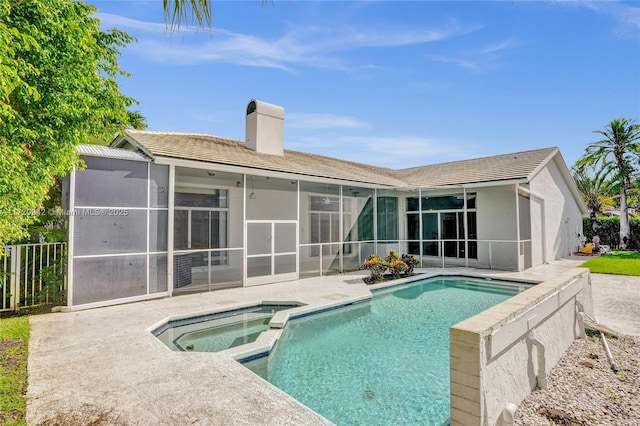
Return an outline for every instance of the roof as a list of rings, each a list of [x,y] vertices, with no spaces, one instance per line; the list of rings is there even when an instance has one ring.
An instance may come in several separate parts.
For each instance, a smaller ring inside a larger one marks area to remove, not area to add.
[[[150,161],[150,158],[139,152],[126,149],[121,149],[98,145],[82,144],[77,147],[77,153],[83,156],[93,156],[107,158],[122,159],[142,161]]]
[[[167,132],[138,131],[127,129],[125,135],[127,140],[133,142],[153,157],[167,157],[200,161],[212,163],[246,167],[258,169],[337,179],[356,182],[369,183],[395,187],[402,187],[406,186],[405,182],[395,177],[392,170],[375,166],[290,150],[285,150],[282,156],[259,153],[245,147],[244,142],[204,134]]]
[[[423,166],[394,171],[394,175],[403,181],[410,182],[415,186],[437,186],[492,182],[523,179],[528,180],[559,151],[557,147],[552,147],[509,154]]]
[[[427,187],[518,180],[528,180],[555,155],[560,151],[554,147],[495,156],[396,170],[285,149],[282,156],[259,153],[245,147],[245,142],[203,134],[193,133],[142,131],[127,129],[123,138],[115,139],[114,144],[121,143],[125,140],[131,142],[152,157],[166,157],[274,171],[395,187]]]

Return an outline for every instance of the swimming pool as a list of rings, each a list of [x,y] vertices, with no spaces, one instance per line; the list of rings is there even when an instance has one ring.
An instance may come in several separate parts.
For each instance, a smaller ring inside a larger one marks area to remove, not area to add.
[[[300,304],[267,304],[263,304],[227,311],[203,315],[177,320],[172,320],[154,330],[152,333],[170,349],[180,351],[216,352],[246,344],[255,341],[260,334],[270,328],[269,323],[275,312],[300,306]]]
[[[339,425],[447,425],[450,416],[449,393],[449,327],[482,311],[530,287],[526,284],[500,282],[458,277],[436,277],[413,284],[376,291],[371,301],[289,321],[276,347],[268,356],[244,364],[254,372],[328,419]]]

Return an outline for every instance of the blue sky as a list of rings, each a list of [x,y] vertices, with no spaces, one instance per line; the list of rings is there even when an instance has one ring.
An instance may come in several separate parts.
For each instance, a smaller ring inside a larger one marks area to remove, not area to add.
[[[582,154],[587,143],[597,140],[596,131],[618,116],[640,120],[640,2],[414,1],[410,2],[258,1],[213,2],[213,29],[199,32],[192,26],[168,35],[163,18],[162,1],[93,1],[104,28],[119,28],[139,39],[122,51],[121,67],[133,75],[121,81],[121,90],[141,103],[136,107],[146,116],[150,130],[197,132],[244,140],[245,107],[253,98],[285,107],[285,148],[395,168],[402,168],[553,146],[558,146],[569,166]]]

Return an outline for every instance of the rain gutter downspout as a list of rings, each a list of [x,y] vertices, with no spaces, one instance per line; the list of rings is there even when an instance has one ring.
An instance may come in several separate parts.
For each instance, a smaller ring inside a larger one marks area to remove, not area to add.
[[[467,216],[468,216],[467,198],[466,187],[462,184],[463,194],[463,217],[464,239],[465,263],[465,267],[469,267],[469,253],[468,246],[469,248],[468,233],[468,220]]]
[[[516,238],[517,244],[516,249],[517,267],[517,271],[520,272],[523,268],[525,262],[521,262],[521,256],[523,255],[521,252],[521,233],[520,229],[521,219],[520,215],[519,192],[519,185],[517,182],[515,185],[515,205],[516,215],[515,213],[516,221]]]
[[[542,240],[542,255],[544,264],[548,264],[547,257],[547,253],[546,220],[546,211],[545,200],[543,196],[528,189],[520,186],[517,183],[516,186],[517,190],[522,192],[530,196],[530,197],[538,199],[540,201],[541,209],[541,226],[542,230],[541,234]]]

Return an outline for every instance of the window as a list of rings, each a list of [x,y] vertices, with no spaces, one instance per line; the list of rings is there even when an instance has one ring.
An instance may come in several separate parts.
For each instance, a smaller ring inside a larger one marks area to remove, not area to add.
[[[432,197],[422,197],[421,202],[421,207],[422,211],[445,210],[462,210],[464,206],[464,198],[462,194],[457,195]],[[419,209],[418,197],[406,198],[406,210],[409,212],[417,212]],[[476,209],[476,193],[467,193],[467,209]]]
[[[323,243],[340,243],[340,208],[339,197],[331,196],[310,196],[309,200],[310,218],[310,243],[314,244]],[[320,255],[320,246],[312,246],[310,249],[310,256],[316,257]],[[330,246],[322,246],[324,256],[329,254]]]
[[[174,234],[174,249],[179,250],[186,250],[195,249],[202,250],[227,248],[228,211],[227,190],[215,190],[213,194],[175,193]],[[212,252],[212,265],[219,265],[226,264],[226,251],[222,252]]]
[[[227,194],[228,190],[215,189],[212,194],[182,193],[175,192],[175,206],[215,208],[228,208],[227,202],[228,198]]]
[[[422,210],[440,210],[459,209],[463,208],[464,201],[462,196],[447,196],[445,197],[426,197],[422,199]]]
[[[365,203],[358,217],[357,224],[357,228],[358,232],[357,237],[358,241],[370,241],[374,239],[373,216],[373,202],[371,198],[367,198]]]
[[[417,197],[413,197],[411,198],[407,198],[406,201],[406,209],[407,211],[416,212],[420,210],[418,199]]]
[[[377,197],[377,240],[398,240],[398,199],[395,197]]]
[[[433,197],[422,197],[420,204],[417,197],[407,198],[406,202],[407,214],[407,229],[408,249],[411,254],[419,254],[422,247],[422,254],[430,256],[465,257],[465,245],[468,251],[467,258],[477,258],[476,194],[470,192],[467,196],[467,243],[465,244],[464,195],[456,195]],[[419,230],[420,224],[418,218],[422,218],[422,236]]]
[[[419,214],[407,214],[407,229],[408,249],[408,253],[415,255],[420,255],[420,237]]]

